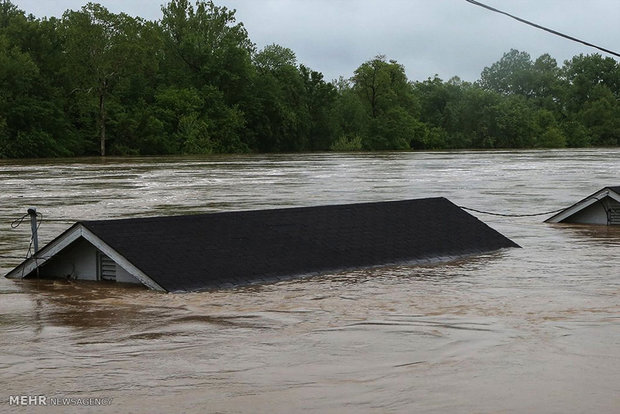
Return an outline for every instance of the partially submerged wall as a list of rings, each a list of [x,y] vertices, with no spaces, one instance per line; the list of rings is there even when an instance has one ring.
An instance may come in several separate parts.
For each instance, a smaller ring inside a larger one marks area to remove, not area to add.
[[[605,225],[612,224],[609,217],[610,213],[611,203],[615,204],[616,209],[620,207],[620,204],[611,199],[607,199],[606,202],[597,202],[586,208],[570,216],[561,222],[568,223],[582,224]]]
[[[84,239],[78,239],[39,268],[39,276],[47,278],[63,278],[79,280],[97,280],[97,269],[96,248]]]
[[[100,275],[101,271],[99,264],[98,257],[101,254],[96,247],[84,239],[80,238],[68,246],[48,261],[38,269],[39,276],[45,278],[61,278],[65,279],[95,281],[101,279]],[[129,273],[118,264],[114,263],[115,282],[138,284],[142,283]]]

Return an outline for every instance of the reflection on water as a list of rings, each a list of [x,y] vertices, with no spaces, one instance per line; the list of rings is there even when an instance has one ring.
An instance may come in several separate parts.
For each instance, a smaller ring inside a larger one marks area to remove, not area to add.
[[[562,412],[616,412],[620,406],[620,257],[620,229],[613,227],[550,225],[541,222],[546,217],[510,218],[478,215],[483,220],[524,247],[448,263],[361,270],[230,290],[182,294],[162,294],[139,288],[111,284],[0,280],[0,411],[9,411],[8,396],[25,394],[76,397],[112,397],[114,402],[100,411],[121,413],[178,412],[477,412],[481,413]],[[93,219],[443,196],[460,205],[498,212],[523,214],[565,207],[606,185],[618,185],[620,150],[583,150],[573,151],[400,153],[340,155],[320,154],[159,159],[155,158],[0,162],[0,271],[3,275],[20,261],[28,246],[29,225],[10,230],[9,223],[33,205],[49,219],[41,226],[41,244],[49,241],[77,219]],[[67,412],[67,407],[46,407],[46,412]]]

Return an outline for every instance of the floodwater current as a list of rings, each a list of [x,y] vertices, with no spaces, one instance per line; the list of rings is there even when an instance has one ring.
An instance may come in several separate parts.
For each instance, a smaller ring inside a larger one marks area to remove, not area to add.
[[[471,213],[522,246],[449,263],[350,271],[270,284],[199,293],[169,294],[108,284],[0,279],[0,412],[216,413],[620,413],[620,227],[543,224],[544,217],[504,217]],[[39,240],[43,246],[78,219],[104,219],[445,196],[458,205],[505,214],[530,214],[565,208],[605,186],[620,184],[620,149],[585,150],[267,155],[166,158],[127,158],[0,161],[0,273],[4,275],[21,261],[28,250],[30,227],[27,221],[14,230],[10,223],[34,206],[43,214]],[[17,407],[17,396],[43,396],[45,407]]]

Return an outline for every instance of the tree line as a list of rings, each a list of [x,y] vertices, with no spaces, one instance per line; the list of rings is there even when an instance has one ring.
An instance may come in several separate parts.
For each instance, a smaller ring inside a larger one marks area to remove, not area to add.
[[[66,11],[61,18],[34,18],[6,0],[0,1],[0,158],[106,155],[206,154],[214,153],[492,148],[548,148],[620,145],[620,63],[597,54],[575,56],[560,67],[548,53],[533,60],[527,52],[510,50],[497,62],[483,69],[478,82],[465,82],[456,77],[445,81],[436,76],[423,81],[408,81],[403,65],[380,55],[360,64],[351,78],[326,81],[321,73],[297,62],[294,50],[273,43],[258,51],[241,22],[237,22],[234,11],[207,1],[173,0],[162,6],[162,18],[156,22],[111,12],[99,4],[89,3],[77,11]]]

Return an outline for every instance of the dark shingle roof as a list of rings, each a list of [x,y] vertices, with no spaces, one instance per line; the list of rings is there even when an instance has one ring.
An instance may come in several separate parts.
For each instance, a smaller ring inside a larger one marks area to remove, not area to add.
[[[250,211],[228,212],[197,215],[81,222],[84,226],[168,291],[182,291],[201,290],[232,284],[245,284],[257,281],[303,274],[415,261],[422,259],[471,254],[519,246],[443,197],[416,200]]]

